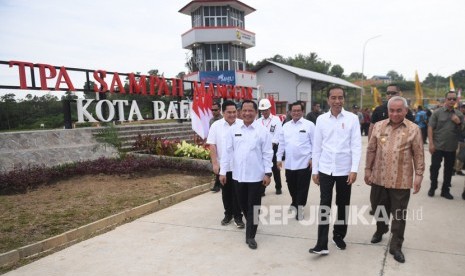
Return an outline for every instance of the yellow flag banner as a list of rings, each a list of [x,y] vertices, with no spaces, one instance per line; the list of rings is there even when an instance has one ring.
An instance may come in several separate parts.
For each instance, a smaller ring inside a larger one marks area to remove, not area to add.
[[[450,87],[449,91],[455,91],[455,87],[452,79],[450,76]]]
[[[373,87],[373,94],[374,102],[375,106],[378,106],[382,104],[382,100],[381,95],[378,90],[377,87]]]
[[[416,99],[414,104],[414,108],[416,108],[419,106],[424,105],[422,104],[423,100],[423,93],[419,79],[417,71],[415,71],[415,99]]]

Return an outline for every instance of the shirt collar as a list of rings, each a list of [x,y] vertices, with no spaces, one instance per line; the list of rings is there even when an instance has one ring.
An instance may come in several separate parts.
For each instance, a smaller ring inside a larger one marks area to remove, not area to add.
[[[347,111],[343,108],[342,107],[341,113],[338,115],[342,115],[344,117],[348,114],[346,113],[350,113]],[[333,117],[337,118],[333,115],[332,114],[330,109],[327,113],[330,115],[328,115],[330,118]]]
[[[404,120],[400,123],[399,127],[402,126],[406,126],[404,127],[408,126],[406,124],[406,118],[404,118]],[[387,125],[392,125],[392,124],[389,118],[386,120],[388,120]]]
[[[267,118],[265,118],[262,114],[261,119],[264,120],[271,120],[273,116],[271,113],[270,116]]]
[[[249,127],[253,128],[254,129],[256,128],[259,123],[259,120],[255,120]],[[248,128],[244,123],[242,119],[240,123],[238,123],[239,127],[244,128]],[[261,123],[260,124],[261,126]]]
[[[302,117],[296,122],[292,119],[291,118],[291,123],[295,124],[300,123],[304,122],[303,121],[303,117]]]
[[[243,120],[239,119],[236,118],[235,122],[230,126],[232,126],[237,124]],[[223,120],[223,125],[228,126],[229,126],[229,124],[224,118],[220,119]]]

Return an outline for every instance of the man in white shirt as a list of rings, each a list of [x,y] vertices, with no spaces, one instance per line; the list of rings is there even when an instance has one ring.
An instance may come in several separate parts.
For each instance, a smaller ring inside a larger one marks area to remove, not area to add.
[[[255,120],[258,112],[258,108],[256,103],[249,100],[245,100],[242,105],[242,116],[243,122],[238,122],[231,127],[226,137],[226,141],[225,146],[222,151],[222,157],[220,165],[220,183],[226,183],[226,169],[228,164],[232,164],[232,177],[235,181],[235,186],[240,206],[242,211],[246,218],[246,242],[251,249],[256,249],[257,245],[255,238],[258,225],[258,211],[261,205],[261,196],[265,189],[271,182],[271,172],[273,151],[272,149],[271,136],[268,131],[260,122]]]
[[[318,240],[316,246],[308,251],[312,253],[321,254],[328,254],[329,215],[331,206],[333,188],[335,183],[336,189],[337,218],[333,232],[333,241],[339,249],[344,250],[346,246],[344,239],[347,232],[347,226],[348,210],[350,202],[351,186],[356,180],[361,156],[361,139],[360,124],[357,115],[343,109],[345,93],[342,87],[335,86],[330,88],[327,93],[327,101],[330,107],[330,111],[318,117],[316,125],[313,143],[313,162],[312,177],[314,182],[320,186],[320,204],[318,234]]]
[[[261,99],[258,108],[262,115],[258,120],[260,121],[262,125],[266,127],[269,131],[272,137],[272,142],[273,152],[274,152],[272,161],[273,163],[272,172],[275,183],[276,194],[282,194],[282,187],[280,170],[277,166],[276,154],[278,147],[278,136],[281,131],[282,127],[282,122],[278,117],[271,114],[271,102],[267,99]]]
[[[315,126],[312,122],[303,118],[303,112],[302,105],[298,102],[291,104],[291,112],[292,120],[284,124],[283,128],[279,135],[279,145],[277,153],[277,164],[278,168],[282,169],[282,160],[284,152],[286,152],[285,169],[285,173],[289,191],[292,199],[291,208],[296,209],[296,219],[299,220],[303,219],[303,207],[306,205],[311,177],[312,159],[312,144]]]
[[[223,101],[222,109],[224,117],[214,122],[210,128],[206,143],[209,145],[211,159],[214,173],[218,176],[220,169],[220,165],[222,157],[222,151],[225,143],[226,135],[231,127],[238,122],[243,122],[239,119],[236,119],[236,107],[235,103],[229,100]],[[230,164],[225,163],[226,178],[226,182],[222,184],[222,197],[225,218],[221,221],[221,225],[228,225],[234,217],[234,224],[239,228],[244,228],[245,226],[242,220],[242,216],[234,187],[234,182],[232,179],[232,169]]]

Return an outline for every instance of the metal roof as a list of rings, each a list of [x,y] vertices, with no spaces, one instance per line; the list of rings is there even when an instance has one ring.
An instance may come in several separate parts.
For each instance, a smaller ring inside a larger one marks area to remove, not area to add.
[[[269,60],[266,61],[270,63],[303,78],[316,80],[320,81],[352,88],[361,89],[361,87],[342,79],[324,74],[304,69],[295,67],[288,65],[283,64]]]

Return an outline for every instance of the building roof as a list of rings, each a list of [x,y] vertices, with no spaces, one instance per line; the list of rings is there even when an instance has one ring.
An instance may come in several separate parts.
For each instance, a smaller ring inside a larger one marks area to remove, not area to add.
[[[359,89],[361,89],[361,87],[354,84],[345,80],[335,77],[320,73],[288,65],[276,62],[269,60],[267,60],[267,62],[283,69],[290,72],[303,78],[315,80],[328,83],[335,84],[342,86],[354,88]],[[257,71],[261,69],[260,67]]]
[[[194,0],[189,3],[185,6],[179,10],[179,12],[188,15],[190,15],[192,11],[193,11],[197,9],[202,6],[224,6],[228,5],[238,10],[243,11],[245,15],[247,15],[257,10],[239,1],[235,0]]]
[[[371,78],[373,79],[388,80],[392,79],[388,76],[376,75],[375,75]]]

